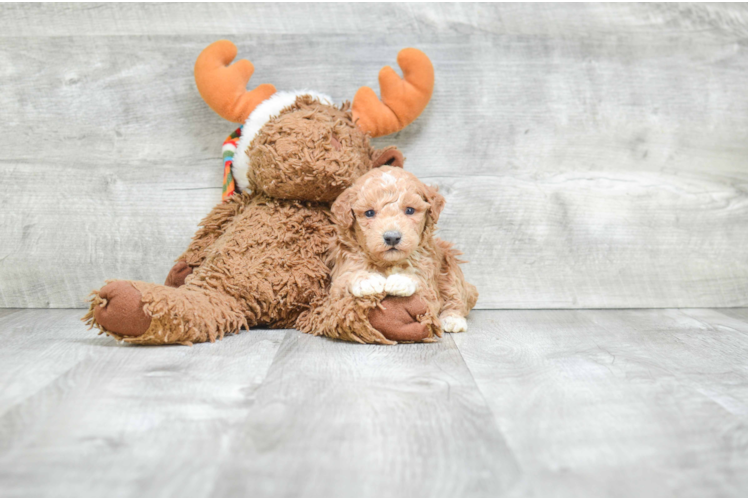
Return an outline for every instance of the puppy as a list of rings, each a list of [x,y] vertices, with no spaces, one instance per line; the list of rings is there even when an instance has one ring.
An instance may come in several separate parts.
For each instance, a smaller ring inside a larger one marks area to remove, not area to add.
[[[466,316],[476,303],[478,295],[476,288],[467,282],[459,266],[458,253],[450,244],[433,236],[435,225],[446,201],[435,188],[425,185],[412,174],[396,167],[385,166],[369,171],[339,196],[332,206],[332,212],[337,232],[337,240],[331,245],[332,296],[347,293],[360,297],[385,293],[389,295],[406,297],[416,294],[426,303],[435,330],[428,335],[441,337],[442,332],[462,332],[467,330]]]

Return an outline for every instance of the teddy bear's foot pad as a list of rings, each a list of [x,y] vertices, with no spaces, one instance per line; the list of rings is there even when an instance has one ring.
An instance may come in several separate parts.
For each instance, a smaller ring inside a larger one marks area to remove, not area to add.
[[[126,281],[116,281],[107,284],[99,290],[98,295],[103,301],[94,307],[93,315],[97,323],[107,331],[121,336],[136,337],[143,335],[151,325],[151,317],[143,311],[142,295],[132,284]]]
[[[374,308],[369,314],[369,320],[372,326],[379,331],[389,340],[401,342],[416,342],[424,340],[429,336],[430,332],[427,326],[419,322],[418,318],[428,312],[426,305],[418,296],[413,295],[409,297],[387,297],[381,302],[382,308]]]

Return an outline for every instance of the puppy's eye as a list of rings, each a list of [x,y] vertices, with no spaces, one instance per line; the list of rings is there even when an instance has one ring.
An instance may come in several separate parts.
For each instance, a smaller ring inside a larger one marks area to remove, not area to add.
[[[413,215],[415,213],[415,209],[412,207],[407,207],[405,211],[406,214],[409,215]]]
[[[368,218],[370,218],[374,217],[375,213],[375,211],[370,209],[365,212],[364,211],[364,215]]]

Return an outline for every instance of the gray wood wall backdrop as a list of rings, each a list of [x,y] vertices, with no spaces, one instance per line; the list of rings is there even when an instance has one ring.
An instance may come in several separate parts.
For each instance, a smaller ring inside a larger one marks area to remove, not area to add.
[[[111,277],[162,282],[174,258],[185,248],[199,221],[220,199],[220,145],[233,126],[214,115],[200,99],[191,77],[194,60],[204,46],[219,38],[231,38],[257,68],[251,85],[270,81],[280,89],[311,88],[328,92],[338,100],[350,99],[361,84],[377,87],[377,70],[394,62],[399,48],[417,45],[430,56],[436,68],[436,90],[429,108],[413,126],[376,144],[396,144],[408,156],[407,169],[441,187],[449,202],[440,225],[442,237],[455,241],[470,261],[464,270],[481,291],[481,308],[667,307],[747,306],[748,298],[748,10],[745,5],[667,4],[370,5],[210,4],[119,5],[1,4],[0,17],[0,307],[80,307],[89,291]]]

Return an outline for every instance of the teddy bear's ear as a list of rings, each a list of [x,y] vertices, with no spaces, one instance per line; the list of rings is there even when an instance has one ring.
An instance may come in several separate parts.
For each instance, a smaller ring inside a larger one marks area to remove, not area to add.
[[[335,224],[342,228],[349,228],[353,225],[354,217],[352,206],[355,200],[357,189],[354,187],[350,187],[341,193],[332,205],[331,210]]]
[[[438,191],[438,187],[435,187],[424,185],[423,197],[430,205],[428,213],[431,220],[434,224],[438,221],[440,215],[446,203],[445,199]]]
[[[405,159],[402,153],[394,146],[390,146],[382,150],[375,151],[372,163],[372,169],[386,165],[395,167],[404,168],[404,163]]]

